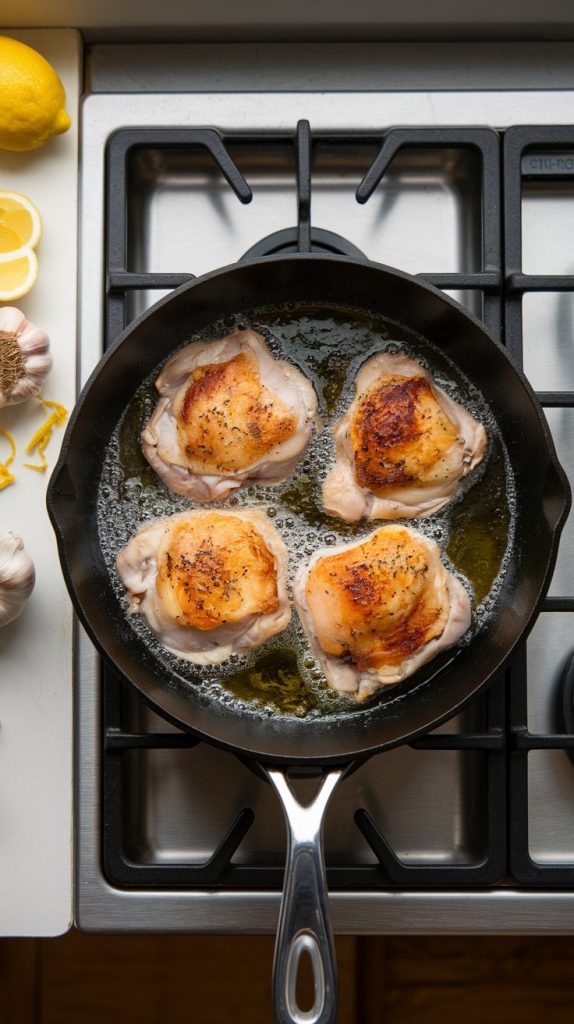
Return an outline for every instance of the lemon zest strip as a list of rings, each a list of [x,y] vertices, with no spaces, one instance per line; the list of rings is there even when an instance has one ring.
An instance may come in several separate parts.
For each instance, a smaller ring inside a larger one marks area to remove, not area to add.
[[[54,426],[62,426],[68,415],[68,410],[59,403],[40,398],[41,403],[44,410],[53,409],[44,423],[39,427],[26,447],[25,451],[30,456],[35,450],[41,464],[24,463],[25,468],[44,473],[49,464],[44,453],[51,438]]]
[[[4,429],[0,429],[0,435],[7,440],[10,447],[10,454],[4,462],[0,462],[0,490],[4,489],[15,482],[15,478],[8,468],[13,462],[16,452],[15,442],[11,434]]]

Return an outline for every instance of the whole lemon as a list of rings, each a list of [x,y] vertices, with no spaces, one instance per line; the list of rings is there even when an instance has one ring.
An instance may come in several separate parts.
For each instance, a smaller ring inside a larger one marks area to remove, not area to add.
[[[67,131],[72,123],[64,108],[65,102],[65,90],[54,68],[33,48],[6,36],[0,36],[0,148],[17,151],[31,150],[40,146],[52,136]]]

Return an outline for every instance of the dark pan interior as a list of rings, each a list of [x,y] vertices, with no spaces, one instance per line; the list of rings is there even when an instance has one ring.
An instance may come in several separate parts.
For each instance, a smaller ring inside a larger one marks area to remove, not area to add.
[[[278,763],[334,763],[352,760],[410,739],[454,714],[489,682],[534,621],[554,567],[560,530],[569,508],[569,487],[555,454],[546,422],[527,382],[512,365],[503,349],[487,335],[482,325],[441,293],[396,270],[344,257],[297,255],[261,259],[218,271],[190,283],[157,304],[126,331],[93,372],[73,413],[49,488],[48,507],[57,534],[63,568],[77,612],[99,649],[159,712],[177,724],[244,755]],[[96,507],[99,478],[108,443],[121,415],[140,383],[168,354],[191,335],[225,316],[234,316],[268,305],[293,308],[297,305],[347,306],[405,324],[443,351],[484,395],[497,421],[509,455],[516,486],[517,509],[511,561],[496,599],[496,610],[474,639],[428,683],[401,686],[396,698],[344,715],[321,719],[263,718],[219,703],[194,688],[177,688],[142,640],[132,630],[114,594],[99,544]]]

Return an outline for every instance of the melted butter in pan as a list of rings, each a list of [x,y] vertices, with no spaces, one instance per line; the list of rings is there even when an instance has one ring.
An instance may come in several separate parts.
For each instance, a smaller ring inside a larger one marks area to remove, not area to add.
[[[291,479],[279,487],[241,489],[214,508],[257,507],[268,515],[283,537],[290,551],[290,575],[320,547],[333,546],[371,533],[379,523],[346,523],[325,513],[321,501],[321,484],[335,457],[330,427],[353,400],[357,370],[367,359],[381,350],[404,351],[429,369],[438,384],[484,423],[490,441],[483,463],[464,481],[458,496],[435,515],[406,522],[440,543],[446,564],[460,574],[473,596],[473,634],[487,617],[503,574],[513,528],[513,483],[502,439],[485,400],[444,356],[428,342],[399,325],[367,318],[356,311],[313,309],[291,311],[267,310],[239,320],[215,324],[207,337],[219,338],[241,327],[252,327],[263,334],[275,356],[290,360],[312,381],[319,399],[319,422],[307,452]],[[290,628],[247,656],[234,656],[215,670],[183,661],[163,649],[142,619],[136,616],[130,620],[133,629],[145,639],[178,687],[193,685],[209,691],[217,701],[249,708],[255,714],[310,718],[356,711],[355,703],[329,689],[294,612]],[[154,385],[159,365],[136,393],[122,417],[108,451],[101,479],[98,506],[101,547],[120,603],[124,593],[115,569],[117,552],[143,523],[189,509],[191,503],[168,492],[141,454],[140,435],[157,402]],[[390,687],[374,700],[392,699],[398,688]],[[438,670],[440,658],[429,664],[428,676]]]

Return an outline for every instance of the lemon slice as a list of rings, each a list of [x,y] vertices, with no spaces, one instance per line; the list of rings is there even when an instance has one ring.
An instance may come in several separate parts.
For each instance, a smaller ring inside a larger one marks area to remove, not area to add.
[[[42,233],[42,223],[40,213],[27,196],[6,190],[0,190],[0,254],[12,253],[23,247],[35,248],[40,240]]]
[[[36,280],[38,272],[38,261],[35,253],[30,248],[25,250],[0,256],[0,301],[4,302],[19,299],[30,291]]]

